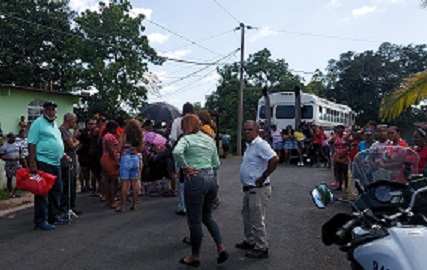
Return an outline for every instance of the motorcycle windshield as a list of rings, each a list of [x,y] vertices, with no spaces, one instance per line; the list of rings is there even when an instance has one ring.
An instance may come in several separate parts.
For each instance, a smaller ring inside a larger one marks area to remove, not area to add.
[[[418,173],[418,167],[419,157],[416,151],[406,147],[396,146],[383,146],[379,147],[373,147],[367,150],[359,152],[355,158],[352,167],[352,173],[353,179],[357,179],[361,186],[365,187],[377,181],[387,181],[403,183],[407,183],[410,176]]]

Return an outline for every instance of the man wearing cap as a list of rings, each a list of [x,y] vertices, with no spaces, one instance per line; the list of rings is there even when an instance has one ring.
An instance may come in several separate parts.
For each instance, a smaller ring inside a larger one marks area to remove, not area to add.
[[[20,159],[22,152],[20,144],[16,142],[16,137],[14,133],[9,133],[7,136],[7,140],[4,145],[0,147],[0,158],[5,161],[5,167],[7,182],[7,186],[9,193],[10,198],[20,197],[20,195],[14,193],[17,191],[12,186],[12,180],[17,170],[21,169]]]
[[[60,161],[64,156],[64,147],[60,130],[55,122],[57,111],[57,105],[54,101],[48,100],[43,105],[43,115],[36,119],[30,127],[28,136],[29,158],[29,162],[30,172],[34,174],[38,169],[51,174],[57,176],[54,184],[47,196],[41,196],[35,195],[34,208],[34,217],[35,229],[48,230],[55,230],[55,224],[67,224],[67,221],[59,217],[59,210],[62,191],[62,185]]]
[[[358,148],[359,152],[362,151],[369,149],[372,145],[372,144],[376,142],[374,139],[374,131],[370,128],[366,128],[364,131],[364,140],[359,143]]]

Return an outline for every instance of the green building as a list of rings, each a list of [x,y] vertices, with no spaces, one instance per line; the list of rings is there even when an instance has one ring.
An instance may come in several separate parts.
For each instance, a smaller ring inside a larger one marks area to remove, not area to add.
[[[73,112],[74,105],[79,103],[79,100],[83,95],[68,93],[64,93],[40,89],[0,84],[0,127],[3,131],[4,136],[10,132],[18,133],[19,129],[19,123],[21,116],[25,116],[26,121],[30,123],[40,116],[43,108],[42,106],[45,100],[54,100],[58,105],[57,112],[57,124],[62,125],[64,113]],[[6,184],[6,181],[4,173],[4,163],[0,160],[0,188],[4,188]]]

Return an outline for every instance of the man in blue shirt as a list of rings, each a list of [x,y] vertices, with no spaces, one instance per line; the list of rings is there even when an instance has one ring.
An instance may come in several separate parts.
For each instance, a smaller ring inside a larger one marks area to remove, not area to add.
[[[35,229],[48,230],[55,230],[55,224],[66,224],[67,221],[59,217],[59,209],[62,190],[61,167],[61,160],[64,156],[64,147],[61,134],[55,121],[57,112],[57,104],[53,101],[46,101],[43,105],[44,110],[42,115],[33,122],[30,128],[28,136],[29,160],[30,173],[34,174],[39,170],[46,172],[53,175],[57,176],[54,184],[47,196],[41,196],[35,195],[34,208],[34,217]]]
[[[276,153],[267,142],[258,136],[258,127],[255,121],[247,121],[244,125],[244,133],[247,146],[240,169],[240,180],[243,186],[244,197],[243,202],[242,214],[244,225],[244,240],[236,244],[236,248],[249,250],[244,256],[254,258],[267,258],[269,255],[265,219],[267,203],[271,195],[270,175],[276,168],[279,162],[279,159]]]

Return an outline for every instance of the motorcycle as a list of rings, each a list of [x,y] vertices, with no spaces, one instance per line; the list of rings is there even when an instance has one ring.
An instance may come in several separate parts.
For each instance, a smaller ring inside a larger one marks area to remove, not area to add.
[[[358,153],[352,165],[352,172],[359,194],[354,201],[336,197],[326,184],[320,184],[311,191],[311,196],[315,205],[321,209],[330,206],[336,201],[351,204],[353,214],[339,213],[333,217],[322,226],[322,241],[327,246],[334,244],[338,245],[341,251],[345,252],[353,270],[365,269],[380,270],[416,270],[427,269],[427,257],[425,253],[427,246],[427,201],[423,195],[427,195],[427,179],[421,175],[417,174],[419,157],[414,150],[397,146],[374,147]]]

